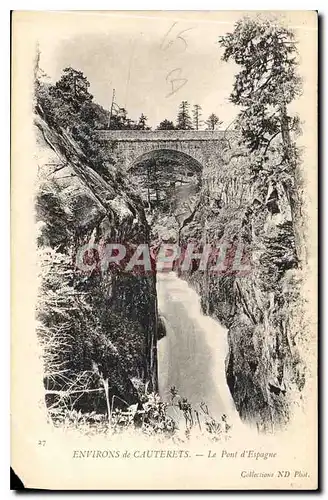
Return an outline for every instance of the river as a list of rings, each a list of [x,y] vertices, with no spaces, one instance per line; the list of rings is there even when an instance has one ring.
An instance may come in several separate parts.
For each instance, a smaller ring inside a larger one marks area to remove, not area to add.
[[[158,357],[159,391],[161,398],[168,403],[170,399],[170,388],[175,385],[181,397],[186,397],[193,406],[199,407],[200,403],[205,402],[212,416],[219,417],[224,413],[229,417],[230,421],[237,419],[237,413],[225,378],[225,360],[228,352],[227,331],[218,322],[202,313],[198,294],[189,286],[187,282],[177,277],[175,273],[157,273],[157,289],[159,313],[164,320],[167,335],[158,342]]]

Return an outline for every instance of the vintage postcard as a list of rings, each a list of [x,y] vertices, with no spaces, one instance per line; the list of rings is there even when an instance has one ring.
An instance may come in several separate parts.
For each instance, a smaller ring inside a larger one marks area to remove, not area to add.
[[[12,16],[12,249],[11,466],[26,488],[61,490],[313,490],[318,488],[317,386],[317,12],[313,11],[191,11],[107,11],[33,12],[15,11]]]

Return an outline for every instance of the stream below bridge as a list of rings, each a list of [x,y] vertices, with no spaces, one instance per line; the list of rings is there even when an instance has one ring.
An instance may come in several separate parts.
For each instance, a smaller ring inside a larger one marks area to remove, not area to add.
[[[158,343],[158,357],[159,391],[161,398],[166,402],[170,402],[170,387],[175,386],[180,396],[187,398],[194,408],[199,408],[200,403],[205,402],[211,415],[215,418],[219,418],[224,412],[228,417],[228,421],[240,421],[238,416],[226,381],[225,370],[225,360],[228,352],[227,331],[215,320],[201,312],[200,298],[196,291],[189,286],[187,282],[177,277],[175,273],[157,273],[157,289],[159,313],[164,320],[166,335]]]

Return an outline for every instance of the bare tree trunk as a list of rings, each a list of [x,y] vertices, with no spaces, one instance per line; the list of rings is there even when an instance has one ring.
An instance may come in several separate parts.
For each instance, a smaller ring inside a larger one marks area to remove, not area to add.
[[[111,423],[111,412],[109,396],[109,388],[108,377],[107,379],[101,378],[102,381],[105,393],[107,407],[108,417],[108,421],[110,425]]]

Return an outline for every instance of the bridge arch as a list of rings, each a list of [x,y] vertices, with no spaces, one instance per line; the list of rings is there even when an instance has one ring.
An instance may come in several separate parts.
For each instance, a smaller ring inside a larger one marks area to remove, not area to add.
[[[156,208],[160,208],[161,212],[168,214],[172,209],[183,214],[186,212],[185,203],[189,208],[198,196],[201,188],[201,180],[204,167],[200,162],[187,153],[178,150],[168,149],[151,148],[147,151],[134,158],[127,167],[128,176],[131,182],[139,192],[143,201],[145,208],[151,211]],[[188,216],[190,210],[188,207]]]
[[[156,150],[164,151],[173,151],[179,153],[185,153],[187,158],[191,158],[190,162],[196,166],[198,162],[202,167],[203,172],[212,165],[220,161],[221,152],[227,148],[228,136],[230,135],[224,131],[206,131],[184,130],[99,130],[97,132],[98,140],[105,144],[109,145],[111,151],[123,169],[128,170],[142,155],[147,154],[154,155]]]
[[[201,176],[204,166],[201,162],[192,156],[188,153],[174,149],[163,149],[165,148],[157,149],[153,149],[153,148],[141,154],[132,160],[130,164],[127,166],[127,170],[133,172],[137,170],[141,166],[148,161],[156,161],[160,160],[162,162],[175,162],[179,164],[184,167],[184,171],[186,175],[194,175]]]

